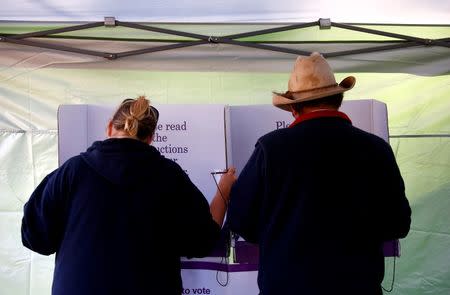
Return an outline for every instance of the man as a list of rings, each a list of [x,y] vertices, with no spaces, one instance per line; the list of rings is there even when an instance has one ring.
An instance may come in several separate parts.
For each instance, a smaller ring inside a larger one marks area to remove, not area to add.
[[[298,57],[288,84],[288,91],[283,94],[274,94],[273,105],[292,113],[296,120],[288,128],[277,130],[263,136],[256,143],[254,152],[232,188],[227,220],[231,229],[248,241],[259,244],[260,250],[258,284],[262,295],[281,294],[356,294],[361,295],[382,294],[381,285],[384,273],[383,241],[404,238],[409,231],[411,210],[404,191],[404,184],[390,146],[382,139],[352,126],[350,118],[339,110],[343,97],[343,92],[350,90],[355,84],[355,77],[347,77],[338,85],[330,67],[324,58],[317,52],[308,57]]]

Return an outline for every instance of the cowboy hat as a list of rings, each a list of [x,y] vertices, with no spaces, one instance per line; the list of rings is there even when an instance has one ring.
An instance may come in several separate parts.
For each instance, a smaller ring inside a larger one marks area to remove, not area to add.
[[[296,103],[308,101],[344,92],[350,90],[355,85],[356,79],[352,76],[347,77],[337,84],[333,72],[324,57],[319,52],[314,52],[308,57],[298,57],[296,61],[288,83],[288,91],[284,93],[274,93],[273,98],[273,105],[287,111],[291,111],[290,105]]]

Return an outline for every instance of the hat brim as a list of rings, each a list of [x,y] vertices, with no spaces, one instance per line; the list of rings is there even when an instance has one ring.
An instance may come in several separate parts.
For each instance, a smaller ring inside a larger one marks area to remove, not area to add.
[[[274,94],[272,101],[273,105],[287,111],[291,111],[290,105],[301,102],[309,101],[345,92],[353,88],[356,82],[356,77],[350,76],[344,79],[337,85],[333,87],[321,88],[298,92],[291,92],[289,98],[281,94]]]

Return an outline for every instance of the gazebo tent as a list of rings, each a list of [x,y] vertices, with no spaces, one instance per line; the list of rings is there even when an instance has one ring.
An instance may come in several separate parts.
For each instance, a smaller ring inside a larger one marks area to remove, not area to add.
[[[413,209],[412,231],[402,243],[402,257],[396,261],[393,294],[448,294],[450,290],[450,219],[447,214],[450,209],[450,66],[450,5],[444,1],[429,1],[425,4],[418,1],[305,1],[297,3],[283,0],[277,2],[261,1],[246,2],[247,6],[238,1],[195,3],[129,1],[125,3],[65,1],[61,3],[46,1],[3,3],[0,15],[0,115],[0,272],[0,289],[2,294],[49,294],[54,259],[34,254],[21,246],[20,225],[23,204],[43,177],[57,166],[57,137],[56,112],[58,105],[72,103],[101,103],[116,104],[124,98],[145,94],[155,103],[221,103],[234,105],[271,103],[271,91],[285,91],[289,74],[297,53],[317,51],[327,55],[338,79],[351,75],[357,76],[357,85],[346,95],[346,99],[372,98],[388,103],[390,140],[406,183],[407,194]],[[102,22],[98,27],[62,33],[23,38],[24,34],[93,23]],[[236,38],[234,43],[217,37],[290,26],[297,25],[297,29]],[[123,26],[104,26],[104,16],[114,16],[117,21],[131,22],[152,28],[161,28],[160,32],[141,30]],[[174,45],[178,43],[180,48],[139,54],[111,59],[102,54],[127,52]],[[389,257],[386,261],[385,288],[389,290],[395,262]],[[331,53],[384,46],[386,50],[338,55]],[[344,23],[353,27],[392,33],[377,35],[342,28]],[[320,17],[331,18],[331,29],[317,21]],[[195,34],[199,37],[176,34],[166,34],[167,30]],[[60,50],[61,46],[80,49],[78,53]],[[268,46],[286,48],[280,51],[273,51]],[[82,51],[100,52],[99,57]],[[35,48],[36,43],[52,45]],[[318,22],[306,28],[303,23]],[[28,46],[14,40],[26,40]],[[187,47],[188,42],[202,43]]]

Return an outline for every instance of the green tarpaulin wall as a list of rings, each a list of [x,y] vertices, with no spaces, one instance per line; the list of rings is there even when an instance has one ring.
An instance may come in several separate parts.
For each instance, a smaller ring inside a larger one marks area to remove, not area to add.
[[[57,167],[57,109],[60,104],[116,104],[125,98],[145,94],[155,103],[215,103],[237,105],[271,103],[271,91],[286,91],[288,77],[296,57],[292,55],[226,45],[209,45],[142,55],[111,61],[105,59],[0,42],[0,295],[50,294],[53,263],[53,257],[44,257],[28,251],[21,245],[20,230],[23,204],[43,177]],[[443,47],[417,47],[413,48],[354,55],[329,59],[339,81],[350,74],[357,77],[356,87],[347,93],[345,99],[375,98],[388,104],[390,140],[406,184],[407,195],[413,209],[411,233],[402,242],[402,257],[396,261],[396,273],[393,294],[416,295],[450,295],[450,49]],[[334,29],[322,31],[317,28],[311,28],[306,31],[294,31],[255,37],[247,41],[302,41],[302,44],[286,44],[291,47],[311,51],[327,52],[351,48],[361,48],[395,40]],[[174,39],[144,32],[136,32],[125,29],[100,28],[70,35],[89,39],[47,39],[38,41],[55,42],[110,51],[156,46],[148,40],[169,41]],[[384,26],[383,29],[425,38],[449,38],[450,26]],[[258,29],[258,26],[218,25],[199,26],[167,25],[169,27],[218,35]],[[0,33],[14,34],[51,28],[51,24],[0,23]],[[389,258],[386,262],[385,288],[389,288],[392,278],[393,261]],[[98,37],[118,40],[91,40]]]

